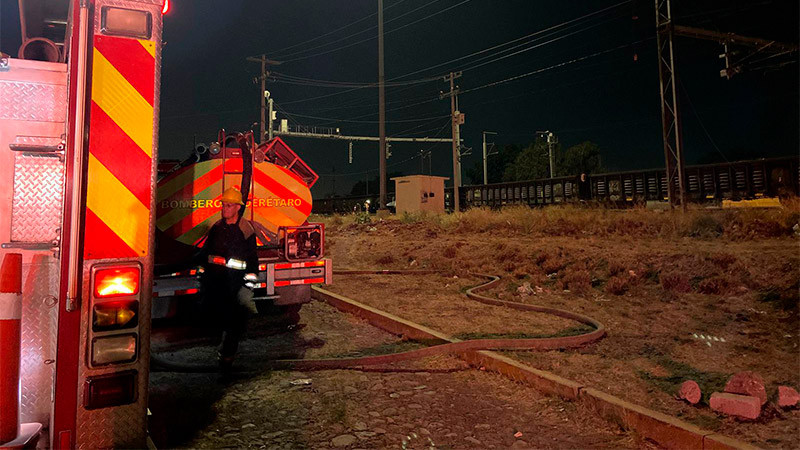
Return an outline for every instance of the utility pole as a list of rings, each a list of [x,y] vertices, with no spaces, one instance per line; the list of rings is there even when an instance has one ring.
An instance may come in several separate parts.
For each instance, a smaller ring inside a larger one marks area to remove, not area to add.
[[[274,115],[273,100],[267,90],[264,95],[268,97],[268,120],[267,135],[268,141],[273,139],[273,135],[274,129],[273,125]]]
[[[380,174],[379,179],[380,186],[379,209],[384,210],[387,204],[386,181],[386,161],[387,157],[386,148],[385,111],[385,94],[384,61],[384,44],[383,21],[383,0],[378,0],[378,77],[379,99],[379,140],[380,144],[379,159],[379,170]]]
[[[451,72],[442,78],[445,82],[449,82],[450,91],[446,93],[440,93],[440,99],[450,97],[451,109],[452,137],[453,169],[453,183],[454,189],[453,198],[454,212],[458,212],[460,208],[459,190],[461,182],[460,157],[459,151],[460,143],[460,126],[464,121],[464,115],[458,111],[457,100],[457,96],[459,91],[454,81],[462,76],[462,71],[458,72]]]
[[[261,54],[258,58],[254,57],[247,57],[246,60],[248,61],[261,63],[260,87],[260,128],[259,139],[261,144],[266,140],[267,110],[267,101],[269,97],[269,93],[266,89],[266,81],[269,74],[266,68],[270,65],[280,65],[282,62],[267,59],[265,54]],[[269,98],[269,112],[270,134],[272,134],[272,100]],[[254,83],[258,81],[258,79],[254,79]]]
[[[535,133],[539,136],[544,136],[548,145],[549,169],[550,174],[550,178],[554,178],[555,168],[553,149],[554,145],[558,143],[558,139],[556,135],[550,131],[538,131]]]
[[[482,147],[483,153],[483,183],[484,185],[488,184],[488,173],[487,164],[488,158],[486,136],[488,134],[495,135],[498,133],[487,131],[482,131],[483,143]],[[490,145],[494,145],[493,143]]]
[[[555,177],[555,165],[554,160],[553,149],[554,145],[558,142],[557,137],[551,132],[547,132],[547,139],[549,154],[550,176],[551,179]]]

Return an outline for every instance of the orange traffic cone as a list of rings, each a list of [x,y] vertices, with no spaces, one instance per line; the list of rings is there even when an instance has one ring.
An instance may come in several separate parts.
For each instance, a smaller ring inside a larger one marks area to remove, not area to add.
[[[9,253],[4,256],[0,273],[0,444],[15,440],[19,432],[19,403],[21,316],[22,302],[21,298],[22,274],[22,255],[18,253]]]

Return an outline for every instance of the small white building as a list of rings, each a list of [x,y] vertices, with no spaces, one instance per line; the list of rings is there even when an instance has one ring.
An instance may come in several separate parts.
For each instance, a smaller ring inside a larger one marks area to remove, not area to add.
[[[393,178],[391,180],[395,181],[396,213],[401,214],[405,212],[412,213],[427,211],[435,213],[444,213],[444,181],[449,178],[446,177],[423,175],[412,175]]]

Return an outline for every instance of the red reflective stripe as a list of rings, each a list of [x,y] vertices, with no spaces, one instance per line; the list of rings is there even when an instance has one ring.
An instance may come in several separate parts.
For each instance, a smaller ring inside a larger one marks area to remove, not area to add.
[[[85,230],[87,236],[92,236],[92,239],[84,239],[84,257],[87,259],[112,258],[124,258],[137,257],[141,256],[129,246],[97,216],[93,213],[91,209],[86,208]]]
[[[169,228],[166,232],[169,236],[180,236],[183,234],[188,232],[207,219],[215,214],[220,212],[220,209],[214,208],[203,208],[193,210],[187,209],[186,211],[191,213]],[[213,201],[221,199],[221,195],[214,198]]]
[[[271,192],[279,198],[286,199],[299,199],[301,202],[300,206],[295,206],[294,208],[301,213],[307,216],[310,214],[312,206],[309,202],[301,198],[295,193],[273,179],[256,167],[253,167],[253,178],[255,182]],[[295,175],[288,171],[285,172],[296,179],[305,186],[305,183]]]
[[[277,269],[287,269],[292,268],[292,264],[290,263],[286,264],[286,263],[282,264],[277,264],[274,266],[276,270]]]
[[[90,146],[92,155],[122,183],[145,207],[150,208],[151,196],[151,177],[152,161],[126,133],[107,115],[105,111],[92,100],[91,107],[91,123]]]
[[[308,262],[304,263],[305,268],[306,267],[311,267],[322,266],[325,264],[323,259],[319,261]]]
[[[222,165],[220,164],[210,170],[199,178],[188,180],[187,184],[171,195],[167,198],[158,202],[157,207],[157,214],[159,217],[173,209],[169,206],[169,202],[175,200],[179,201],[192,199],[199,194],[214,184],[222,180]],[[166,184],[166,180],[162,180],[159,184],[161,186]],[[168,206],[164,207],[165,203]]]
[[[303,280],[305,285],[306,284],[318,283],[322,283],[324,282],[324,278],[314,278],[310,279],[307,279]]]
[[[276,287],[287,286],[290,284],[290,281],[286,280],[281,280],[283,281],[276,281],[274,284]]]
[[[98,35],[95,38],[95,47],[134,88],[150,105],[154,105],[155,59],[143,46],[138,40],[108,36]]]

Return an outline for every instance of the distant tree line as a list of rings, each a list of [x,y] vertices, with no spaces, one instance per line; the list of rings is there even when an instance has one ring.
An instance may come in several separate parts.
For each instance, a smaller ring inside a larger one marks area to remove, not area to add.
[[[530,180],[549,177],[549,148],[545,137],[541,136],[524,148],[511,144],[504,147],[496,154],[489,157],[487,163],[487,176],[490,183]],[[553,148],[555,171],[555,176],[566,176],[596,173],[603,171],[600,149],[594,142],[585,141],[563,150],[561,144],[554,144]],[[483,164],[479,162],[467,170],[466,174],[472,184],[483,184]]]

